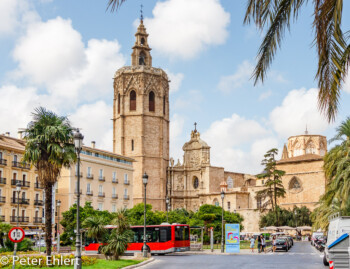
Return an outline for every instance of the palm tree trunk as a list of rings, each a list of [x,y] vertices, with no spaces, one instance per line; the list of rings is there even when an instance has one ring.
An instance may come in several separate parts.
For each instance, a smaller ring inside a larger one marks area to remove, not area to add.
[[[45,237],[46,247],[46,254],[47,256],[51,256],[52,238],[52,185],[50,182],[46,181],[44,185],[45,193],[45,233],[46,239]]]

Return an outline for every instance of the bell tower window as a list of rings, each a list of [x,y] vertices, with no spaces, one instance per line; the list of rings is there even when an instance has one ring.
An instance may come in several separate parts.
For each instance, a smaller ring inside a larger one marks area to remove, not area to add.
[[[166,104],[166,99],[164,95],[163,98],[163,113],[165,116],[166,112],[166,106],[165,108]]]
[[[142,36],[141,40],[141,44],[142,46],[145,45],[145,40]]]
[[[146,65],[146,55],[142,50],[139,56],[139,65]]]
[[[149,94],[149,111],[154,112],[155,110],[155,95],[153,91],[152,90]]]
[[[130,111],[135,111],[136,109],[136,93],[133,89],[130,93]]]

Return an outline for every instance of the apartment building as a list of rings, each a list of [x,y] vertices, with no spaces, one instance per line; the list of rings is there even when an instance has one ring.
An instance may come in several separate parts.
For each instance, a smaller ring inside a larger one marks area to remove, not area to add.
[[[26,163],[22,162],[22,158],[25,148],[25,143],[22,139],[10,137],[9,132],[4,135],[0,135],[0,221],[9,223],[13,225],[17,225],[17,218],[19,222],[19,226],[27,230],[32,229],[43,229],[44,203],[43,190],[42,185],[38,182],[38,178],[35,169]],[[16,187],[19,182],[20,188],[19,193]],[[18,210],[18,204],[19,206],[19,213]]]
[[[133,163],[134,159],[126,157],[107,151],[95,148],[95,144],[93,141],[90,148],[84,145],[81,153],[80,178],[80,190],[77,189],[77,165],[72,166],[68,169],[62,169],[60,177],[58,181],[56,193],[56,198],[61,201],[60,213],[66,211],[76,202],[78,191],[80,191],[81,202],[81,206],[84,206],[85,202],[89,201],[94,208],[100,210],[106,210],[111,212],[115,212],[121,208],[131,208],[133,205],[133,191],[132,187],[133,175]]]

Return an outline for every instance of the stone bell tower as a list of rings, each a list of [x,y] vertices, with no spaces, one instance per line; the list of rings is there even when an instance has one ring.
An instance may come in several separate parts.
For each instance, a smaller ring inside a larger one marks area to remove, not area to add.
[[[152,204],[154,210],[165,210],[166,171],[169,161],[169,82],[167,74],[161,69],[152,67],[152,58],[150,53],[151,49],[148,43],[148,35],[142,19],[135,35],[136,39],[131,56],[131,66],[123,67],[116,71],[114,78],[113,145],[113,149],[115,153],[130,157],[135,159],[133,166],[134,170],[133,177],[133,201],[134,205],[143,202],[144,194],[144,189],[142,181],[142,176],[145,171],[148,175],[147,194],[147,203]],[[122,184],[122,179],[118,181]]]

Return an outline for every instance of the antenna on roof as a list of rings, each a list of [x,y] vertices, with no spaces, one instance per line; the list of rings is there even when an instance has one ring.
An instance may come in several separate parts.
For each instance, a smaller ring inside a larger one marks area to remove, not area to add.
[[[194,131],[196,134],[197,130],[196,128],[197,124],[196,121],[194,124],[195,128]]]
[[[307,124],[306,126],[305,135],[309,135],[308,134]]]

